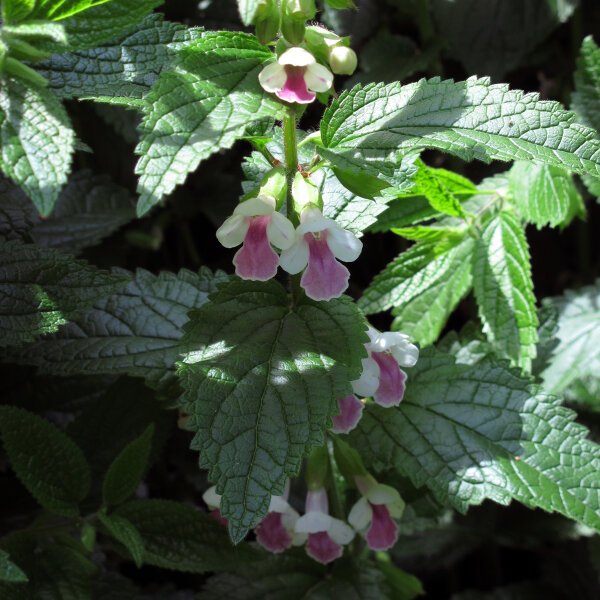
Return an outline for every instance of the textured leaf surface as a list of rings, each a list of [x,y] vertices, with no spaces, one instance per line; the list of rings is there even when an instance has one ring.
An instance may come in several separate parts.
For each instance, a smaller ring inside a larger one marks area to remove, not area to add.
[[[438,337],[446,323],[448,318],[460,301],[471,290],[472,280],[470,258],[474,245],[472,240],[468,239],[448,253],[443,260],[435,261],[412,278],[415,289],[411,289],[410,281],[405,281],[399,284],[402,290],[391,313],[395,316],[391,329],[404,332],[422,346],[433,343]],[[410,300],[404,300],[408,295]]]
[[[264,93],[258,82],[258,74],[264,63],[273,56],[270,50],[259,43],[254,36],[239,33],[217,32],[209,34],[182,52],[175,67],[162,75],[147,98],[150,107],[141,126],[142,136],[136,151],[140,156],[135,172],[140,176],[138,191],[140,195],[137,214],[142,215],[185,179],[188,173],[194,171],[201,161],[220,149],[231,147],[249,123],[268,116],[280,116],[283,106]]]
[[[577,291],[568,290],[564,296],[546,299],[544,305],[555,307],[558,311],[558,329],[556,333],[559,343],[550,359],[550,363],[542,374],[545,389],[553,393],[559,393],[577,379],[590,375],[597,377],[600,372],[600,281],[593,286],[589,286]]]
[[[152,447],[152,438],[154,431],[154,426],[150,425],[141,436],[130,442],[115,459],[107,471],[103,484],[104,505],[115,505],[123,502],[134,493],[148,466],[148,461]]]
[[[118,515],[99,513],[98,517],[101,522],[117,540],[123,544],[129,552],[137,565],[139,568],[143,563],[144,544],[141,535],[128,519]]]
[[[133,279],[122,291],[96,303],[95,307],[62,329],[55,336],[48,336],[18,351],[11,351],[10,361],[38,365],[43,372],[64,375],[106,373],[124,373],[145,378],[154,384],[174,376],[174,364],[182,352],[179,343],[189,310],[206,302],[210,292],[214,291],[218,282],[227,279],[223,273],[213,274],[203,268],[198,275],[184,269],[177,274],[163,272],[158,277],[140,269]]]
[[[321,303],[303,297],[291,311],[288,297],[281,285],[275,282],[254,282],[235,279],[219,289],[206,306],[192,313],[184,342],[199,349],[186,355],[179,371],[186,391],[182,410],[191,415],[187,426],[197,432],[191,447],[200,451],[200,467],[210,469],[209,476],[222,496],[220,511],[228,519],[231,538],[237,543],[267,512],[271,495],[281,494],[287,477],[297,475],[303,457],[311,447],[323,443],[323,433],[337,409],[337,399],[350,393],[349,382],[359,376],[366,338],[364,317],[347,296]]]
[[[0,347],[32,339],[35,334],[54,332],[61,326],[90,307],[99,299],[109,296],[127,283],[129,277],[118,274],[110,274],[86,263],[61,254],[56,251],[14,241],[6,242],[0,239]]]
[[[138,500],[122,505],[114,514],[129,521],[140,534],[144,545],[143,562],[164,568],[195,573],[226,570],[259,557],[259,552],[245,544],[234,547],[227,537],[225,527],[204,513],[198,511],[187,505],[167,500]]]
[[[23,582],[27,581],[27,577],[20,568],[11,561],[8,553],[0,550],[0,581],[17,582]]]
[[[582,199],[576,187],[571,174],[557,167],[526,162],[518,160],[509,172],[514,201],[520,216],[529,222],[536,224],[539,228],[547,224],[551,226],[566,225],[576,214],[585,215],[585,210]]]
[[[78,14],[62,22],[66,32],[69,48],[87,48],[99,45],[137,27],[144,18],[156,7],[163,3],[163,0],[137,0],[133,2],[129,0],[112,0],[108,3],[87,9],[84,13]],[[60,51],[60,47],[55,50]]]
[[[428,486],[439,501],[464,512],[470,504],[479,504],[487,498],[506,505],[514,498],[528,506],[558,512],[600,531],[600,477],[599,472],[600,448],[586,438],[587,430],[573,421],[575,413],[561,406],[558,399],[537,394],[530,388],[529,381],[519,377],[502,363],[484,362],[472,366],[455,364],[453,358],[427,348],[411,371],[403,403],[396,409],[385,409],[375,405],[369,406],[355,431],[350,434],[350,441],[367,463],[378,469],[394,468],[411,479],[415,486]]]
[[[4,80],[0,88],[0,169],[11,179],[23,189],[44,217],[50,214],[69,172],[74,141],[74,134],[64,108],[52,93],[44,89],[34,89],[25,87],[13,79]]]
[[[475,247],[473,258],[473,287],[485,333],[489,340],[506,356],[527,370],[531,369],[531,360],[536,356],[537,330],[538,323],[535,305],[528,247],[523,228],[513,214],[505,211],[489,221]]]
[[[395,306],[402,306],[430,288],[446,280],[455,272],[458,262],[464,261],[472,250],[472,244],[468,243],[461,244],[452,248],[451,244],[440,249],[435,243],[422,242],[416,244],[401,254],[376,276],[361,298],[358,303],[361,309],[367,314],[371,314],[384,311]]]
[[[73,516],[78,514],[77,504],[87,496],[90,485],[90,471],[89,466],[82,452],[66,434],[44,419],[19,408],[2,405],[0,409],[0,431],[3,443],[11,465],[23,484],[39,503],[49,510],[59,514]]]
[[[575,122],[575,115],[562,109],[557,102],[540,101],[538,95],[510,89],[504,84],[491,84],[488,78],[477,79],[473,77],[463,82],[435,78],[401,86],[397,83],[357,86],[341,95],[325,112],[321,125],[321,138],[329,154],[337,154],[341,159],[358,164],[363,160],[375,164],[396,160],[408,151],[427,148],[448,152],[466,160],[478,159],[483,161],[524,159],[551,165],[581,173],[600,176],[600,142],[594,131]]]
[[[150,91],[152,85],[163,71],[170,66],[175,57],[175,52],[194,39],[198,39],[202,34],[201,28],[189,29],[180,24],[162,21],[162,15],[155,14],[149,16],[136,26],[135,30],[124,34],[99,47],[52,55],[49,59],[36,65],[36,69],[50,81],[49,86],[61,98],[83,97],[90,98],[105,96],[133,98],[141,98]]]
[[[583,41],[574,76],[575,82],[575,91],[572,96],[572,104],[582,123],[600,131],[600,50],[590,35]]]

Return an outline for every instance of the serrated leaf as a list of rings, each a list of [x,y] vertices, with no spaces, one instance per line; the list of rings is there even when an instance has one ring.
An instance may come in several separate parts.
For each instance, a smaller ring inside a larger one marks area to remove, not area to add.
[[[395,318],[392,324],[392,329],[406,334],[423,346],[430,344],[436,341],[448,319],[458,304],[471,289],[473,276],[469,258],[473,251],[474,245],[473,240],[468,239],[447,253],[444,258],[429,264],[422,272],[416,274],[413,279],[416,290],[411,290],[409,281],[402,283],[403,292],[391,313]],[[403,298],[409,294],[411,299],[403,300]],[[437,265],[439,272],[433,269]]]
[[[541,375],[546,389],[553,393],[561,392],[577,379],[590,375],[597,377],[600,372],[600,281],[593,286],[589,286],[577,291],[567,290],[563,296],[544,299],[544,306],[550,306],[558,310],[558,328],[555,334],[559,342],[552,355],[548,366]]]
[[[29,16],[34,19],[56,21],[64,19],[73,16],[78,13],[110,1],[112,0],[36,0],[34,11]]]
[[[143,434],[128,444],[114,460],[107,471],[103,484],[103,492],[104,504],[108,506],[120,504],[134,493],[148,466],[148,461],[152,447],[152,440],[154,432],[154,425],[150,424],[146,429]]]
[[[255,37],[247,34],[227,32],[214,32],[205,36],[181,52],[174,68],[161,76],[147,97],[149,107],[141,127],[142,135],[136,152],[141,156],[135,169],[140,178],[138,188],[139,193],[138,214],[142,215],[185,180],[188,173],[194,171],[200,162],[218,150],[231,147],[237,138],[243,135],[247,125],[264,117],[281,115],[283,107],[263,91],[258,82],[258,74],[266,61],[272,58],[272,52],[260,44]]]
[[[527,221],[536,224],[539,229],[548,224],[552,226],[561,225],[565,227],[576,214],[585,215],[585,210],[582,199],[576,187],[571,174],[557,167],[521,161],[516,161],[510,171],[510,180],[513,197],[519,215]]]
[[[424,242],[417,243],[401,254],[377,275],[358,301],[359,306],[367,315],[404,305],[433,285],[445,280],[449,274],[455,272],[457,262],[464,261],[472,250],[472,244],[468,242],[453,246],[452,241],[440,248],[436,243]]]
[[[153,386],[174,379],[174,364],[182,352],[180,341],[189,310],[207,301],[209,293],[215,290],[217,283],[228,279],[221,271],[213,275],[208,269],[202,268],[198,275],[184,269],[177,274],[164,272],[157,277],[144,270],[138,270],[133,280],[120,292],[97,303],[94,308],[63,328],[55,336],[48,336],[20,350],[10,352],[10,361],[38,366],[42,372],[65,375],[107,373],[114,374],[120,373],[146,378]]]
[[[178,23],[163,22],[163,15],[153,14],[145,18],[135,29],[113,39],[101,46],[60,54],[54,54],[47,60],[36,64],[36,70],[49,80],[49,86],[61,98],[67,99],[72,97],[99,98],[109,95],[114,103],[121,96],[128,102],[133,98],[140,99],[150,91],[152,85],[163,71],[170,67],[178,50],[202,36],[202,30],[198,28],[189,29]]]
[[[572,105],[582,123],[600,131],[600,50],[591,36],[587,36],[583,41],[577,63],[577,68],[574,74],[575,90],[572,96]]]
[[[42,216],[46,216],[50,214],[69,172],[74,142],[74,134],[66,112],[54,95],[49,90],[26,87],[12,79],[5,79],[0,87],[0,139],[1,143],[0,168],[4,173],[24,190]]]
[[[504,211],[489,221],[485,226],[476,244],[472,262],[474,291],[485,332],[488,338],[502,353],[527,371],[531,370],[531,361],[536,355],[537,331],[538,322],[536,312],[528,246],[523,229],[515,216],[511,213]]]
[[[26,582],[28,579],[24,572],[10,560],[9,554],[0,549],[0,581],[15,582]]]
[[[94,47],[134,29],[153,9],[162,4],[164,0],[137,0],[133,2],[129,0],[112,0],[102,5],[92,7],[61,22],[66,34],[69,49],[81,49]],[[64,47],[56,46],[52,48],[55,52],[65,51]]]
[[[487,498],[506,505],[514,498],[529,507],[538,507],[550,512],[554,511],[600,531],[600,448],[586,438],[587,430],[574,422],[575,413],[561,406],[558,399],[542,395],[531,388],[529,380],[520,377],[502,362],[484,361],[473,366],[456,364],[453,358],[429,348],[423,351],[416,366],[411,371],[403,403],[396,409],[385,409],[373,404],[369,405],[357,427],[350,435],[350,441],[366,462],[376,469],[393,468],[410,479],[417,488],[426,485],[438,500],[463,512],[472,504],[479,504]]]
[[[418,170],[414,176],[415,187],[419,193],[426,197],[434,209],[438,212],[457,217],[464,217],[465,214],[459,202],[450,189],[444,184],[444,177],[438,177],[435,169],[431,169],[420,160],[417,160]],[[476,190],[473,185],[473,192]]]
[[[36,0],[3,0],[2,5],[2,12],[3,20],[9,23],[16,22],[28,16],[34,8]]]
[[[2,334],[0,346],[16,344],[33,339],[34,335],[57,331],[63,325],[93,305],[98,299],[106,297],[125,286],[129,278],[121,274],[110,274],[86,263],[61,254],[57,251],[15,241],[6,242],[0,239],[0,330]]]
[[[359,376],[366,338],[364,317],[348,297],[318,303],[302,296],[292,311],[286,291],[276,281],[256,282],[235,279],[221,287],[206,306],[191,313],[184,342],[199,349],[186,355],[179,371],[185,392],[182,410],[190,415],[188,427],[196,432],[191,448],[200,451],[199,467],[210,469],[209,476],[222,496],[220,508],[222,515],[229,520],[229,531],[234,542],[239,542],[257,521],[266,515],[271,495],[282,494],[286,478],[297,475],[303,457],[312,447],[323,443],[323,433],[329,424],[331,415],[337,412],[337,399],[350,393],[349,382]]]
[[[327,109],[321,122],[321,137],[328,156],[336,154],[338,159],[358,166],[363,162],[371,166],[389,162],[392,166],[405,154],[419,149],[430,148],[453,154],[465,160],[477,159],[486,162],[493,160],[511,161],[519,159],[552,165],[576,172],[600,176],[600,141],[594,131],[575,122],[575,115],[562,109],[557,102],[540,100],[537,94],[508,89],[506,84],[491,84],[489,78],[472,78],[462,82],[435,78],[401,86],[397,83],[387,85],[373,84],[364,87],[358,86],[343,94]]]
[[[141,535],[128,519],[115,514],[108,515],[100,512],[97,517],[100,521],[118,541],[124,545],[131,555],[138,567],[141,567],[143,563],[144,545]]]
[[[207,515],[187,505],[167,500],[137,500],[120,506],[112,515],[127,519],[140,534],[144,545],[143,559],[144,563],[168,569],[196,573],[202,573],[208,571],[223,571],[257,558],[260,554],[249,545],[244,544],[234,547],[227,538],[226,531],[222,525]]]
[[[74,516],[78,514],[77,504],[84,499],[90,489],[90,471],[89,466],[82,452],[66,434],[44,419],[19,408],[8,406],[0,406],[0,428],[3,444],[11,464],[20,480],[37,501],[50,511],[63,515]]]

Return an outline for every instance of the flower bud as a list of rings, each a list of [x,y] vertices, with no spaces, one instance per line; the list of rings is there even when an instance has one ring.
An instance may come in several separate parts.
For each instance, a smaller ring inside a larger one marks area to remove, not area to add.
[[[266,173],[261,182],[261,185],[258,194],[260,196],[269,196],[276,199],[276,210],[278,210],[284,202],[287,191],[287,184],[285,170],[283,166],[279,165]]]
[[[305,31],[305,25],[303,21],[299,21],[289,17],[283,13],[281,24],[281,29],[284,39],[294,46],[298,46],[303,42]]]
[[[316,13],[315,0],[282,0],[281,5],[283,14],[293,19],[304,22],[314,18]]]
[[[318,190],[317,187],[300,173],[298,171],[295,175],[292,187],[292,194],[294,201],[294,207],[297,213],[300,214],[307,208],[312,207],[316,208],[322,211],[323,203]]]
[[[353,74],[357,66],[357,57],[355,52],[351,48],[341,45],[340,46],[336,46],[330,49],[329,54],[329,62],[332,72],[339,75],[349,75]]]
[[[280,19],[279,12],[276,0],[260,0],[253,22],[255,26],[256,35],[261,44],[265,45],[274,40],[279,29],[279,23]]]

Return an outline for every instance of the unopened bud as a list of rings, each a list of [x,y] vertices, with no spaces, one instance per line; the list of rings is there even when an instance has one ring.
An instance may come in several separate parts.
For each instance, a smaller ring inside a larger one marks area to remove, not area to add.
[[[253,22],[255,26],[256,35],[261,44],[265,45],[274,40],[279,29],[279,19],[280,21],[279,11],[276,0],[260,0],[259,5],[257,8]]]
[[[355,52],[350,48],[346,46],[335,46],[329,50],[329,62],[332,72],[339,75],[349,75],[353,74],[357,66],[357,57]]]
[[[305,23],[289,17],[282,14],[281,29],[284,38],[293,46],[299,46],[304,39],[305,29]]]
[[[276,199],[276,209],[279,209],[284,202],[287,191],[287,184],[285,171],[284,167],[280,165],[272,169],[263,177],[258,194],[261,196],[269,196]]]
[[[296,20],[305,21],[315,18],[316,11],[315,0],[282,0],[282,11],[284,15]]]
[[[295,175],[292,187],[292,194],[294,202],[294,207],[297,213],[300,215],[305,208],[312,207],[322,210],[323,204],[317,187],[300,173],[298,171]]]

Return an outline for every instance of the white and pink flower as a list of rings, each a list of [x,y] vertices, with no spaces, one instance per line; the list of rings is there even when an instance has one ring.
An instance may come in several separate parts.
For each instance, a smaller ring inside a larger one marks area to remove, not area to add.
[[[202,498],[208,507],[210,512],[209,514],[212,518],[226,527],[228,526],[228,520],[221,516],[220,509],[221,495],[216,493],[216,486],[211,486],[203,494]]]
[[[291,247],[284,249],[280,257],[280,266],[290,274],[296,274],[307,267],[302,276],[300,283],[309,297],[315,300],[328,300],[339,297],[347,288],[350,273],[347,268],[339,263],[337,259],[347,263],[359,258],[362,248],[362,243],[353,233],[340,227],[335,221],[323,216],[319,208],[309,207],[302,211],[300,218],[301,222],[295,233],[295,240]]]
[[[287,501],[287,497],[289,492],[289,480],[288,480],[283,496],[272,496],[267,516],[262,520],[255,530],[257,541],[266,549],[274,553],[280,553],[292,546],[297,546],[302,545],[306,542],[307,538],[306,534],[295,532],[295,525],[300,515],[291,507]]]
[[[333,426],[330,430],[333,433],[348,433],[354,429],[362,416],[364,405],[353,393],[343,398],[338,399],[338,404],[341,414],[332,416]]]
[[[363,370],[360,378],[352,382],[353,391],[359,396],[368,397],[373,397],[374,401],[385,407],[395,406],[399,405],[404,395],[406,374],[400,367],[411,367],[415,365],[418,359],[419,351],[417,347],[409,342],[409,338],[405,334],[397,332],[387,332],[381,333],[370,327],[367,333],[371,341],[365,345],[368,352],[368,357],[362,360]]]
[[[276,94],[280,99],[290,103],[308,104],[315,100],[317,92],[325,92],[329,90],[333,81],[333,75],[327,68],[319,64],[311,53],[300,47],[292,47],[281,54],[277,61],[266,66],[259,74],[259,82],[265,91]]]
[[[358,531],[364,534],[368,547],[373,550],[380,551],[389,549],[396,543],[398,536],[398,526],[394,520],[400,518],[404,510],[405,505],[397,490],[389,486],[378,483],[371,475],[355,477],[356,484],[362,496],[352,508],[348,516],[349,523]]]
[[[235,209],[233,215],[226,219],[216,233],[219,242],[225,247],[230,248],[243,244],[242,248],[235,254],[233,261],[236,268],[236,274],[245,279],[265,281],[275,276],[279,262],[279,257],[270,244],[282,250],[288,249],[295,241],[294,227],[288,219],[276,210],[276,201],[273,197],[260,195],[239,204]]]
[[[328,502],[326,490],[322,488],[307,491],[305,510],[307,512],[297,520],[295,526],[295,531],[300,534],[307,534],[308,538],[305,548],[308,555],[319,563],[326,564],[340,557],[343,552],[343,546],[351,542],[354,537],[354,530],[341,520],[330,516],[328,512]]]

